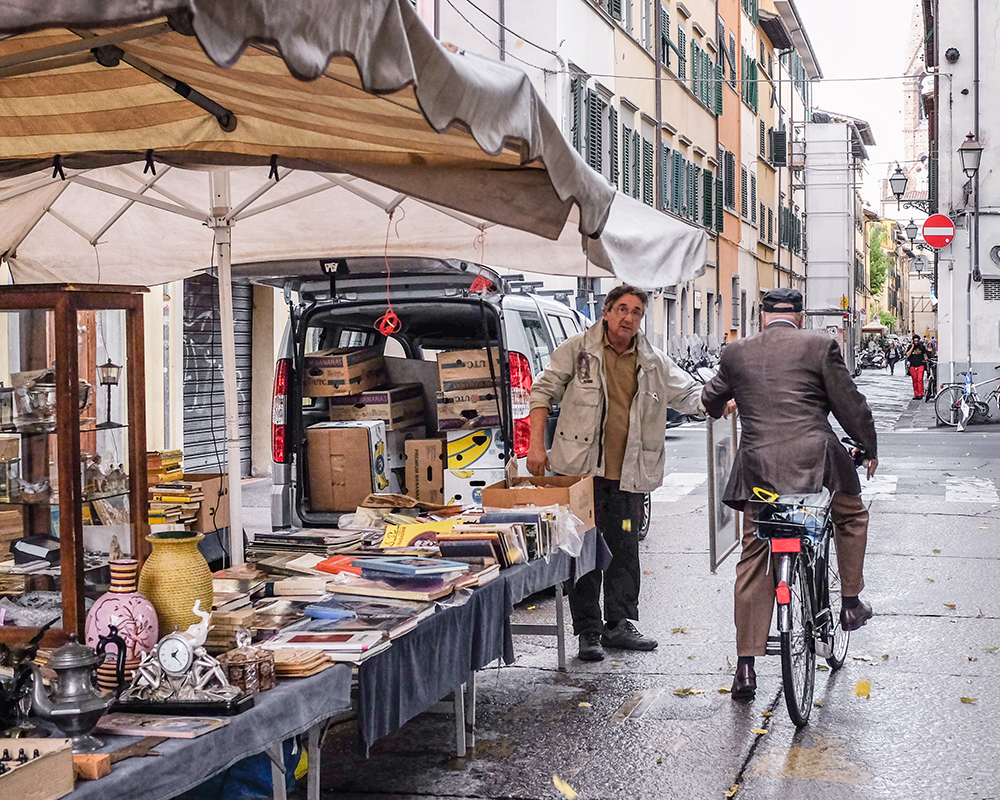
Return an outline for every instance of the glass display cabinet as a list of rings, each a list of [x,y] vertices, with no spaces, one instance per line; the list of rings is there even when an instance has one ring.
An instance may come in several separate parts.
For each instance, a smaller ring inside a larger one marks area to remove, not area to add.
[[[45,647],[61,643],[70,632],[84,638],[86,572],[106,565],[108,551],[118,545],[141,562],[148,553],[148,507],[145,434],[143,297],[146,287],[105,285],[42,284],[3,287],[0,293],[0,544],[9,568],[1,589],[15,587],[7,601],[31,608],[34,592],[40,603],[48,590],[58,589],[60,595],[47,600],[61,606],[61,624],[55,623],[42,640]],[[26,641],[37,631],[37,626],[11,622],[13,605],[0,609],[0,642]]]

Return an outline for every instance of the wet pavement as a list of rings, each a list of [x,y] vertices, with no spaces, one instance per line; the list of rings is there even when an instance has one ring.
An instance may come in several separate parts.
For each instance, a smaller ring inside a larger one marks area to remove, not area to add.
[[[914,401],[906,376],[865,372],[857,381],[874,409],[880,436],[880,470],[863,492],[872,514],[864,596],[873,604],[877,617],[853,636],[847,662],[841,670],[817,673],[816,702],[809,724],[799,731],[789,721],[780,689],[780,660],[776,656],[757,659],[758,693],[752,703],[736,703],[723,691],[731,685],[734,663],[732,593],[735,556],[710,573],[707,541],[704,426],[696,425],[668,432],[668,465],[677,480],[657,495],[650,532],[642,546],[641,628],[661,642],[655,653],[610,652],[600,664],[578,662],[572,638],[566,672],[557,671],[554,638],[515,636],[516,664],[480,672],[476,747],[466,758],[455,758],[453,718],[427,712],[373,746],[370,759],[358,757],[351,722],[329,732],[324,751],[322,787],[323,798],[561,798],[555,775],[582,798],[704,798],[877,800],[902,797],[964,799],[1000,798],[995,720],[1000,707],[1000,596],[996,590],[1000,557],[1000,458],[991,429],[974,425],[964,433],[935,425],[933,405]],[[515,612],[515,622],[553,622],[554,598],[544,594],[527,599]]]

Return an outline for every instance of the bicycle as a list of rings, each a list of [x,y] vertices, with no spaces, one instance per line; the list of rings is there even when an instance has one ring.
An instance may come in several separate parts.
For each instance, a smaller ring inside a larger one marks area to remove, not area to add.
[[[963,403],[971,408],[970,421],[983,421],[991,418],[989,405],[992,401],[1000,407],[1000,377],[994,377],[978,383],[972,383],[972,376],[978,373],[968,371],[964,382],[943,384],[934,401],[936,418],[941,424],[952,427],[960,426],[963,415]],[[994,382],[998,383],[983,400],[979,395],[978,388]],[[1000,371],[1000,364],[994,368]]]
[[[930,357],[926,359],[924,379],[925,388],[924,395],[924,402],[929,403],[935,401],[937,394],[935,388],[937,381],[937,361],[936,357]]]
[[[780,556],[775,570],[778,638],[769,637],[767,653],[781,655],[783,693],[790,718],[798,728],[807,724],[813,705],[817,654],[825,659],[831,670],[837,671],[845,663],[851,632],[842,630],[840,617],[841,605],[840,579],[831,509],[832,495],[826,487],[818,494],[780,495],[756,488],[754,492],[758,499],[749,501],[755,513],[758,538],[769,541],[772,554]],[[856,466],[860,466],[866,456],[863,445],[845,437],[844,441],[853,451]]]

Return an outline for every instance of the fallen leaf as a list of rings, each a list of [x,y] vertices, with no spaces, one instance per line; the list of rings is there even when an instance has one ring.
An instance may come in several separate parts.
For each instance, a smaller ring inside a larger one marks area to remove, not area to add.
[[[765,711],[766,712],[762,712],[762,716],[766,718],[769,718],[773,716],[773,714],[774,713]]]
[[[868,656],[863,655],[859,655],[857,656],[853,656],[853,660],[859,661],[868,662],[871,660]]]
[[[586,708],[592,707],[592,704],[588,702],[580,702],[577,706],[583,708],[587,707]]]
[[[962,696],[960,699],[962,703],[967,704],[971,704],[976,703],[978,698],[971,698]]]
[[[822,707],[823,705],[822,701],[814,701],[814,706],[817,707]]]
[[[558,791],[564,795],[569,800],[575,800],[577,796],[577,793],[571,786],[556,775],[553,775],[553,782]]]
[[[662,764],[662,757],[658,757],[656,761],[657,766],[658,765]]]
[[[884,654],[880,657],[884,660],[888,660],[889,658],[889,654]]]
[[[976,657],[969,656],[968,659],[970,662],[974,662],[978,661],[978,658]]]
[[[862,678],[856,683],[855,690],[856,697],[865,697],[866,699],[870,699],[871,684],[870,680],[866,678]]]
[[[677,696],[686,696],[703,694],[705,690],[698,690],[691,687],[685,687],[687,688],[676,689],[673,693]]]
[[[740,786],[739,784],[733,784],[730,789],[725,792],[724,797],[728,800],[736,795],[739,790]]]
[[[816,669],[820,671],[828,671],[829,667],[826,665],[821,664],[817,664]]]
[[[984,651],[988,653],[994,654],[997,652],[998,648],[997,646],[992,646],[994,647],[984,648]]]
[[[719,687],[717,690],[718,693],[723,694],[730,694],[731,692],[731,688],[729,687]]]
[[[622,662],[620,661],[611,661],[612,665],[617,667],[618,666],[622,666]]]
[[[942,474],[949,477],[953,477],[954,476],[950,473],[945,472]]]
[[[537,607],[533,605],[527,607],[527,610],[535,610],[536,608]]]
[[[690,631],[685,627],[678,627],[676,628],[672,628],[671,631],[673,633],[679,633],[686,634]]]
[[[953,610],[956,609],[956,604],[952,603],[945,603],[944,605],[945,607]]]
[[[986,530],[987,528],[987,526],[979,526],[979,529]]]
[[[690,655],[686,657],[689,659],[687,660],[693,660],[697,658],[697,656],[695,655]]]
[[[936,554],[942,553],[941,552],[941,550],[939,549],[934,549],[932,552]]]
[[[765,735],[767,734],[767,730],[758,728],[753,728],[750,732],[755,734],[758,735]]]
[[[935,581],[934,579],[930,578],[926,578],[927,581],[931,583],[934,583]]]
[[[654,571],[649,570],[643,570],[643,574],[649,575],[654,573],[652,572]]]

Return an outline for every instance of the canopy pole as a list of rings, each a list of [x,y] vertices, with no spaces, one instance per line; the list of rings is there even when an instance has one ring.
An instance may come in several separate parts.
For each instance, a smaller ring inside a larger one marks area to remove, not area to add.
[[[215,259],[218,272],[225,411],[230,514],[229,541],[230,565],[244,563],[240,456],[240,440],[238,420],[238,404],[231,266],[231,224],[227,217],[231,208],[229,170],[210,170],[211,213],[210,226],[213,230]]]

